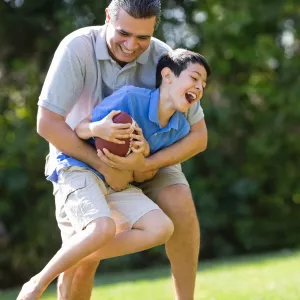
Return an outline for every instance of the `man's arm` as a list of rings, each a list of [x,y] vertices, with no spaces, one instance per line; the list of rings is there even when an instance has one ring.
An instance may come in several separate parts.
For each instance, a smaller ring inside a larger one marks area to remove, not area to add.
[[[142,171],[147,171],[160,169],[160,168],[180,163],[192,157],[201,152],[205,151],[207,144],[208,137],[206,124],[204,118],[203,119],[191,126],[190,133],[185,137],[172,145],[157,152],[145,159],[145,163]]]
[[[122,172],[112,169],[100,160],[95,150],[92,146],[81,140],[65,121],[65,118],[43,107],[39,107],[37,118],[37,132],[44,138],[62,152],[68,155],[86,163],[104,175],[106,180],[114,189],[119,190],[123,189],[127,186],[128,182],[132,180],[132,172]]]

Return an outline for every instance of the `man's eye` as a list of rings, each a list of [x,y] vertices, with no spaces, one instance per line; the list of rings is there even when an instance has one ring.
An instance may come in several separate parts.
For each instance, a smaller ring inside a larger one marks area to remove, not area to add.
[[[198,81],[197,80],[195,77],[191,76],[191,77],[194,81]]]
[[[128,36],[128,33],[120,31],[119,30],[119,34],[123,36]]]
[[[147,37],[142,36],[138,38],[141,40],[147,40],[149,38]]]

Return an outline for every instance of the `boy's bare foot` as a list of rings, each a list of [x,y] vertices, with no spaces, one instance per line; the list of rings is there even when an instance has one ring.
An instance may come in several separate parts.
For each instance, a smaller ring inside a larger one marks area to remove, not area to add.
[[[24,284],[16,300],[38,300],[42,294],[44,289],[40,286],[39,285],[36,277],[34,277]]]

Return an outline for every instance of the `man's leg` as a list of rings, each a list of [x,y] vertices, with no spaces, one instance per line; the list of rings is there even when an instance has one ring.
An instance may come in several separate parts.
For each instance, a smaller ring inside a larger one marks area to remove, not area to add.
[[[200,242],[200,234],[199,225],[190,189],[187,181],[179,165],[160,169],[156,175],[150,180],[138,185],[144,192],[147,196],[157,203],[160,207],[170,218],[173,222],[174,226],[174,232],[171,238],[166,244],[166,249],[167,255],[170,261],[175,288],[176,300],[190,300],[194,299],[194,293]]]
[[[99,264],[99,261],[91,260],[90,261],[86,261],[82,264],[76,268],[75,274],[72,283],[70,293],[68,299],[58,299],[61,300],[89,300],[91,297],[94,280],[94,278],[97,268]]]
[[[172,275],[175,287],[176,300],[190,300],[194,299],[194,293],[200,242],[200,234],[199,225],[191,193],[189,187],[185,185],[171,185],[173,186],[166,187],[158,194],[157,203],[170,218],[174,224],[174,232],[172,236],[166,244],[166,251],[171,264]]]

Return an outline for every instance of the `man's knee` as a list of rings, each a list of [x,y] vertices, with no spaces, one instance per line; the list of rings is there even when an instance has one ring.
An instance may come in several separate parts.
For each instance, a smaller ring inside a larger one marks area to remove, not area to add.
[[[166,187],[160,192],[158,196],[157,203],[164,212],[170,217],[173,222],[175,226],[175,231],[177,226],[193,225],[198,224],[198,221],[195,207],[190,189],[187,185],[179,184]]]

